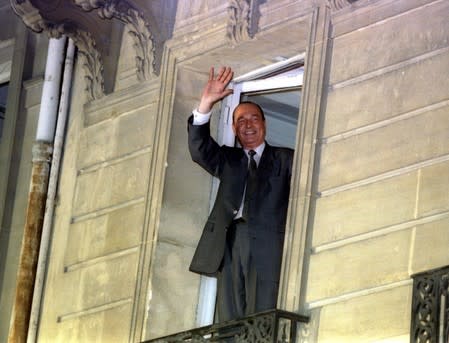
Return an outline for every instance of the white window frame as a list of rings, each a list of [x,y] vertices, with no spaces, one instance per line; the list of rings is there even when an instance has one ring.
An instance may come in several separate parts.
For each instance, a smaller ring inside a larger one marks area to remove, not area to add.
[[[282,73],[282,70],[296,64],[303,63],[305,55],[301,54],[282,62],[276,63],[241,76],[233,80],[230,86],[234,91],[233,94],[227,97],[223,100],[221,113],[218,127],[217,142],[221,145],[235,146],[235,137],[232,128],[232,114],[235,108],[240,102],[240,98],[242,93],[280,89],[296,87],[301,87],[303,84],[303,68],[298,68]],[[264,78],[267,75],[274,73],[279,70],[281,73],[272,77]]]

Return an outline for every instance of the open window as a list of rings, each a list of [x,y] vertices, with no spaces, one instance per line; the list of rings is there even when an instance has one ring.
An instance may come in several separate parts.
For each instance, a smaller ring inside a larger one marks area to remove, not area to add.
[[[267,126],[266,141],[273,146],[295,147],[298,118],[302,94],[303,76],[303,55],[299,55],[292,58],[249,73],[233,80],[231,86],[234,90],[233,94],[226,98],[222,104],[221,113],[218,127],[217,140],[220,145],[235,146],[237,144],[232,128],[232,114],[236,106],[243,101],[252,101],[261,106],[264,111]],[[216,291],[216,279],[202,276],[197,316],[197,326],[211,325],[214,319]],[[211,197],[211,206],[213,205],[219,181],[214,178]]]

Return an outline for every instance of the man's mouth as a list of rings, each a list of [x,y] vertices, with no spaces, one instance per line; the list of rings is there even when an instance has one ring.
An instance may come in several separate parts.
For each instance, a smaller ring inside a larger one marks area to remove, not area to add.
[[[256,133],[256,131],[254,130],[248,130],[243,133],[248,136],[249,135],[255,135]]]

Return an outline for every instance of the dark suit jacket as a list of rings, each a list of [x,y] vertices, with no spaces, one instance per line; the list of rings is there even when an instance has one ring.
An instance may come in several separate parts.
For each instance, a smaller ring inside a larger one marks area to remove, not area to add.
[[[210,135],[209,123],[202,125],[192,125],[193,117],[190,117],[188,123],[188,140],[190,153],[193,160],[211,174],[219,179],[220,183],[215,203],[207,221],[190,266],[190,271],[205,275],[215,275],[219,268],[224,255],[226,240],[226,233],[240,207],[244,190],[248,165],[248,159],[243,149],[218,145]],[[251,251],[259,275],[265,280],[275,280],[279,278],[288,203],[293,155],[293,149],[273,147],[266,144],[257,169],[258,179],[257,189],[249,202],[249,211],[248,226],[252,240],[250,244]]]

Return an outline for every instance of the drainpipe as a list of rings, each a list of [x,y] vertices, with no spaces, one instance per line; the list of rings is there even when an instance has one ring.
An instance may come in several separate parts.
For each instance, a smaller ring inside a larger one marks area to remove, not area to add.
[[[59,178],[59,169],[61,160],[65,134],[65,129],[68,113],[69,98],[72,81],[72,76],[75,47],[73,40],[69,38],[65,60],[64,71],[62,79],[62,85],[55,136],[54,135],[53,154],[50,172],[45,210],[39,254],[33,297],[29,325],[27,342],[32,343],[36,342],[39,322],[39,318],[42,302],[42,298],[45,279],[47,262],[55,204],[57,185]]]
[[[58,39],[51,38],[49,42],[46,66],[36,138],[33,148],[32,168],[30,185],[23,237],[18,269],[14,302],[11,317],[8,343],[25,343],[27,338],[36,272],[44,214],[47,191],[53,140],[59,96],[61,75],[66,37]]]

